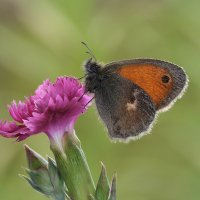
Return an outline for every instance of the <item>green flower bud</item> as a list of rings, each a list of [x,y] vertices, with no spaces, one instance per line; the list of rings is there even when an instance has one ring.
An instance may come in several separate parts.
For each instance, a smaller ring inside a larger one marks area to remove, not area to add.
[[[41,156],[33,150],[31,149],[27,146],[25,146],[26,153],[28,162],[28,167],[30,168],[26,169],[27,174],[28,173],[29,177],[22,175],[21,176],[26,179],[33,188],[44,195],[45,195],[51,199],[56,200],[65,200],[66,194],[63,180],[60,175],[57,169],[55,162],[50,158],[48,158],[48,161],[46,160]]]

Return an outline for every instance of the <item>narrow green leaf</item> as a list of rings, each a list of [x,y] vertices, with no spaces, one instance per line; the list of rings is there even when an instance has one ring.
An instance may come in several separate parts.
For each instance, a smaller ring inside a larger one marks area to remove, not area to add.
[[[116,196],[116,176],[115,174],[112,180],[111,187],[110,191],[109,200],[116,200],[117,199]]]
[[[100,176],[98,182],[97,187],[95,193],[95,200],[108,200],[110,188],[109,182],[107,177],[106,170],[102,162],[102,168]]]

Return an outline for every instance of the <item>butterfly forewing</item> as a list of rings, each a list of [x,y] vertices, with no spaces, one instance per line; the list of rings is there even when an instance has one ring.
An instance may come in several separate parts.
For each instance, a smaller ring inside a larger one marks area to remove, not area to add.
[[[187,77],[183,69],[171,63],[163,61],[152,59],[135,59],[133,60],[128,60],[110,63],[105,66],[105,70],[113,70],[121,76],[131,81],[136,84],[144,90],[151,98],[156,107],[157,111],[166,107],[180,96],[185,89],[187,85]]]

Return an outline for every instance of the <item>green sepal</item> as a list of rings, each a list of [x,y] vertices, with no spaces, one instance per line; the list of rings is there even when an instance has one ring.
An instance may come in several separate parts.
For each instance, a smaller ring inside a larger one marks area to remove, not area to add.
[[[86,158],[80,144],[80,142],[76,136],[75,133],[68,133],[70,134],[66,134],[65,138],[63,138],[62,145],[63,149],[61,149],[55,144],[51,144],[51,148],[54,154],[58,169],[60,172],[63,178],[65,183],[68,190],[68,194],[71,199],[80,200],[88,200],[90,195],[90,194],[94,194],[95,188],[93,180],[87,163]]]
[[[117,199],[116,194],[116,175],[114,175],[112,181],[110,190],[109,199],[107,200],[116,200]]]
[[[41,168],[45,168],[43,167],[47,168],[48,162],[40,155],[32,149],[26,145],[24,145],[24,146],[26,153],[27,160],[29,169],[32,170],[37,170]]]
[[[64,182],[61,176],[59,171],[58,170],[55,162],[52,158],[48,157],[48,170],[50,178],[52,184],[54,189],[54,190],[53,194],[54,193],[56,197],[56,199],[64,200],[66,196],[67,197],[68,197],[67,194],[66,190],[64,186]]]
[[[61,189],[60,191],[61,193],[65,193],[65,188],[63,187],[64,183],[64,182],[57,168],[55,161],[49,157],[48,158],[48,168],[50,179],[54,187],[54,188]]]
[[[106,170],[103,164],[102,163],[102,168],[101,172],[97,185],[95,193],[95,200],[108,200],[110,189],[110,185],[107,177]]]
[[[39,192],[43,194],[44,195],[46,195],[42,189],[35,184],[34,183],[30,178],[24,175],[19,174],[19,176],[25,179],[33,188],[34,189]]]

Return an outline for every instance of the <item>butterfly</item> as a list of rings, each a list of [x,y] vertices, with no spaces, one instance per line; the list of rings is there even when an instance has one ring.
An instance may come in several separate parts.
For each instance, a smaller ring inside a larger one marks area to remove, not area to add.
[[[158,113],[162,111],[165,111],[172,107],[177,99],[181,98],[188,85],[188,79],[186,74],[182,68],[174,64],[165,61],[154,59],[132,59],[113,62],[103,65],[98,63],[93,55],[94,59],[90,58],[84,63],[85,75],[85,87],[87,92],[94,94],[95,101],[98,112],[101,118],[107,127],[110,138],[116,140],[127,141],[131,139],[137,139],[150,132],[150,131]]]

